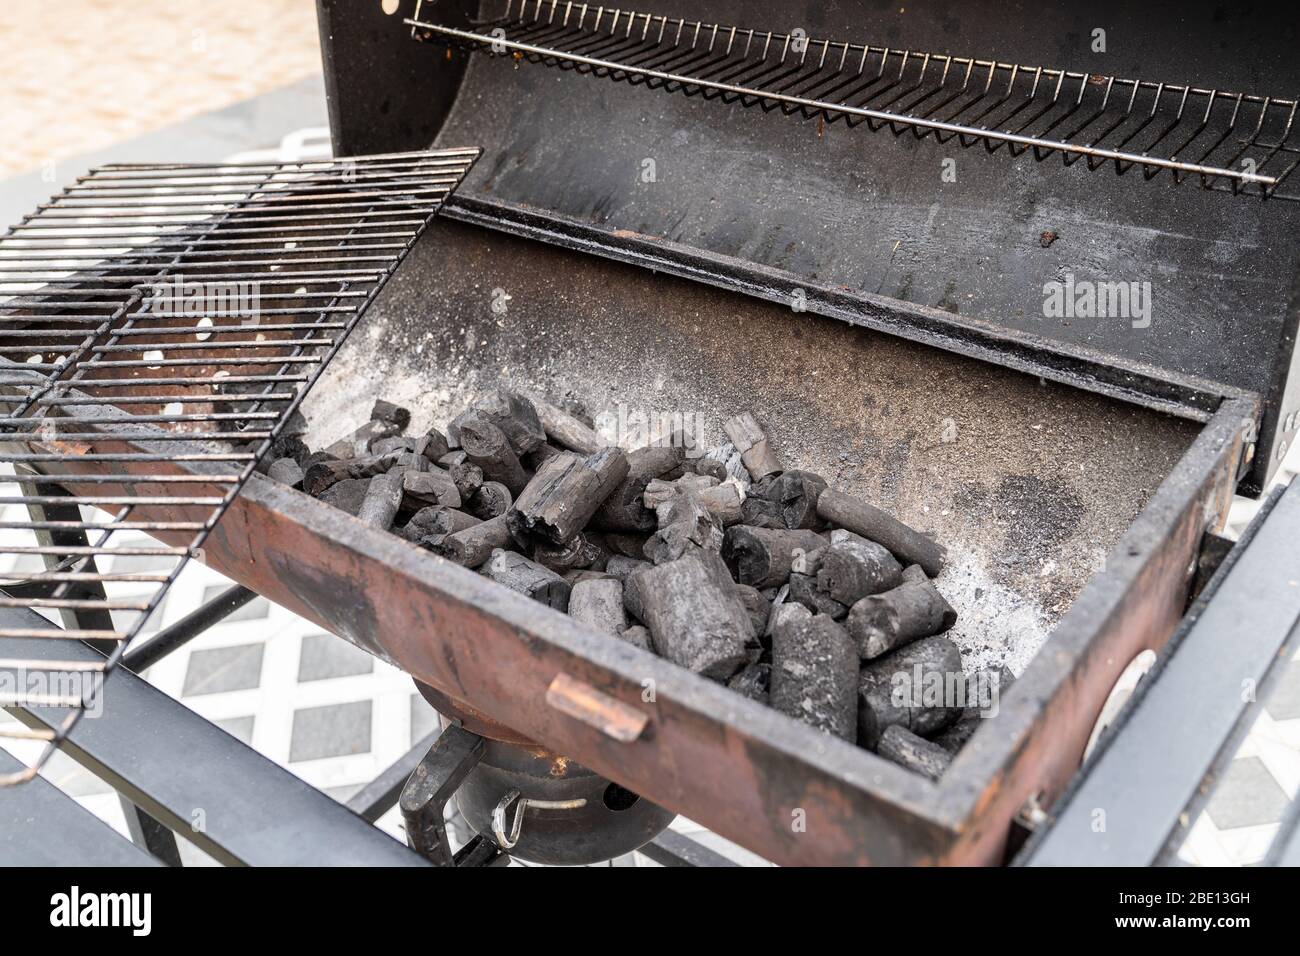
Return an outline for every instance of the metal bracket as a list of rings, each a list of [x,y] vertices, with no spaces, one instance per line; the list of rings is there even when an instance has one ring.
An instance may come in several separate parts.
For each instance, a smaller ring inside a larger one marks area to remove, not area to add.
[[[435,864],[441,866],[488,866],[505,864],[510,859],[489,840],[476,836],[454,855],[450,849],[444,816],[446,804],[481,759],[485,746],[485,739],[456,725],[449,725],[442,732],[411,775],[402,792],[399,803],[409,846]]]

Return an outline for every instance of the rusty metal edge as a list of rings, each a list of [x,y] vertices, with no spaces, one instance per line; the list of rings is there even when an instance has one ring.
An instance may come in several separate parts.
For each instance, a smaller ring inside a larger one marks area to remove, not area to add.
[[[1226,400],[1107,557],[1105,569],[1094,575],[1025,671],[1000,703],[1000,712],[969,741],[940,783],[940,817],[955,821],[959,836],[943,861],[958,864],[999,862],[1007,834],[1005,825],[1032,797],[1045,808],[1062,792],[1079,767],[1090,730],[1111,688],[1127,664],[1144,649],[1158,650],[1170,639],[1183,615],[1202,533],[1220,528],[1228,515],[1243,450],[1244,423],[1256,422],[1259,405],[1253,398]]]

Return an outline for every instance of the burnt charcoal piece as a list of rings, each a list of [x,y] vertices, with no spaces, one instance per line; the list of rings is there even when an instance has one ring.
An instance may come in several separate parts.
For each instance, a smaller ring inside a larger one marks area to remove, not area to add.
[[[639,560],[644,560],[644,549],[647,542],[647,536],[643,535],[619,534],[608,534],[603,536],[605,547],[613,554],[629,557]]]
[[[484,482],[484,475],[479,467],[467,461],[462,461],[450,465],[446,470],[453,482],[463,502],[468,501],[478,492]]]
[[[789,579],[789,599],[802,605],[815,613],[825,614],[837,621],[844,621],[851,611],[848,606],[837,601],[818,589],[815,576],[792,573]]]
[[[649,562],[624,556],[616,553],[608,559],[605,570],[609,575],[623,581],[633,573],[643,568],[650,566]]]
[[[345,479],[335,483],[319,496],[321,501],[355,516],[359,513],[372,479],[367,478]]]
[[[648,626],[656,653],[689,670],[717,680],[726,680],[751,659],[747,648],[754,640],[753,627],[722,561],[714,552],[699,552],[670,562],[636,572],[625,583],[625,593],[634,592],[630,600],[624,599],[630,610]]]
[[[513,505],[513,496],[505,485],[492,481],[485,481],[469,500],[466,508],[472,514],[484,520],[505,515]]]
[[[877,747],[877,754],[908,769],[921,774],[932,780],[939,780],[953,758],[948,751],[899,725],[891,725],[883,733]]]
[[[792,560],[797,551],[809,552],[826,546],[826,540],[819,535],[809,530],[771,529],[738,525],[727,529],[722,546],[722,554],[737,583],[746,584],[759,588],[778,586],[789,578]]]
[[[656,528],[655,516],[643,499],[648,484],[679,467],[683,459],[683,448],[674,445],[641,448],[627,454],[628,469],[626,477],[617,485],[593,516],[594,525],[603,530],[618,532],[649,531]]]
[[[422,473],[434,470],[434,466],[423,456],[415,452],[406,451],[400,453],[396,462],[390,471]]]
[[[285,457],[272,462],[267,473],[272,480],[291,487],[300,487],[304,477],[304,471],[293,457]]]
[[[310,454],[303,459],[299,459],[299,463],[305,472],[314,464],[340,460],[337,456],[325,451],[318,451]]]
[[[500,391],[483,397],[451,421],[447,431],[450,444],[454,446],[465,447],[463,430],[467,423],[488,421],[502,432],[515,455],[521,457],[533,451],[545,441],[545,435],[535,407],[530,400],[516,393]]]
[[[869,749],[875,749],[884,730],[891,725],[898,724],[921,736],[930,737],[956,721],[963,711],[951,692],[963,679],[961,656],[956,646],[945,637],[935,636],[921,639],[862,667],[859,682],[858,723],[858,742]]]
[[[311,455],[311,451],[304,441],[298,435],[286,435],[282,433],[277,438],[273,440],[267,453],[259,464],[258,470],[268,474],[270,465],[280,459],[288,458],[300,463]]]
[[[779,474],[784,468],[771,446],[766,435],[752,414],[747,412],[727,420],[724,424],[724,431],[741,456],[744,464],[752,480],[757,481],[769,476]]]
[[[663,564],[698,551],[718,552],[722,544],[722,532],[713,517],[691,497],[679,495],[659,507],[657,514],[661,528],[645,543],[644,556],[656,564]]]
[[[635,625],[625,629],[619,634],[620,638],[628,643],[653,654],[650,631],[642,625]]]
[[[931,738],[934,743],[953,754],[957,753],[976,732],[986,714],[990,717],[995,715],[1001,694],[1005,693],[1015,681],[1015,675],[1004,665],[996,669],[987,669],[968,676],[966,682],[966,703],[961,716],[956,722]],[[980,699],[981,688],[977,681],[983,681],[983,693],[993,695],[987,699]]]
[[[504,432],[485,416],[477,411],[469,411],[458,418],[457,436],[470,462],[478,466],[487,480],[505,485],[513,495],[518,495],[524,488],[528,480],[527,474]]]
[[[642,496],[642,502],[646,510],[653,511],[663,504],[667,503],[677,496],[679,490],[674,483],[653,478],[646,486]]]
[[[756,662],[748,665],[728,681],[727,686],[734,691],[752,700],[765,704],[769,704],[770,665]]]
[[[956,613],[922,571],[922,581],[906,581],[891,590],[864,597],[852,606],[846,622],[864,660],[874,659],[906,644],[950,629],[956,623]]]
[[[627,576],[623,582],[624,586],[623,599],[625,608],[631,617],[640,622],[645,623],[645,610],[643,605],[642,596],[644,583],[648,580],[646,574],[655,567],[647,563],[644,568],[638,569]]]
[[[417,439],[404,436],[394,436],[375,440],[371,445],[372,453],[377,455],[395,452],[399,453],[412,451],[416,445]]]
[[[902,580],[902,568],[887,549],[869,541],[844,541],[828,547],[821,556],[817,579],[818,589],[840,603],[850,607],[865,596],[880,593],[898,586]]]
[[[521,462],[528,471],[536,472],[549,459],[563,453],[565,450],[550,444],[543,443],[531,452],[521,456]]]
[[[724,529],[743,522],[743,500],[738,486],[730,481],[698,492],[695,496],[700,505],[704,507]]]
[[[327,447],[326,451],[344,460],[366,456],[371,453],[371,446],[374,441],[399,435],[402,429],[390,422],[376,421],[368,421],[346,437]]]
[[[572,587],[568,607],[568,614],[576,620],[597,630],[612,634],[619,634],[627,629],[628,623],[623,603],[623,583],[617,579],[607,578],[583,580]]]
[[[777,629],[809,621],[813,618],[813,613],[803,606],[798,604],[785,602],[774,606],[772,614],[769,620],[769,627],[771,634],[775,635]]]
[[[335,459],[313,463],[305,470],[302,489],[312,496],[319,496],[333,484],[344,479],[369,478],[386,472],[397,462],[398,454],[390,453],[385,455],[348,459]]]
[[[584,455],[592,455],[608,444],[601,436],[581,420],[557,407],[546,402],[534,399],[533,403],[539,417],[546,436],[554,443]]]
[[[411,418],[411,413],[409,409],[381,399],[375,402],[370,415],[370,420],[384,422],[403,430],[409,426]]]
[[[724,462],[710,457],[687,458],[682,464],[688,471],[701,476],[713,477],[720,483],[726,482],[728,475],[727,467]]]
[[[818,500],[827,487],[826,481],[819,476],[806,471],[786,471],[777,478],[768,497],[779,504],[781,518],[786,528],[817,529],[825,525],[816,512]]]
[[[852,743],[857,737],[857,704],[858,660],[855,646],[846,631],[828,616],[818,615],[806,618],[797,615],[780,620],[773,633],[770,697],[771,707]]]
[[[517,393],[508,391],[497,391],[475,403],[475,409],[504,433],[516,455],[522,456],[534,451],[546,441],[546,435],[537,410],[531,400]]]
[[[756,635],[761,634],[765,631],[771,608],[771,604],[758,589],[745,585],[738,585],[734,588],[750,618]]]
[[[812,551],[799,551],[793,557],[791,567],[792,573],[811,577],[815,580],[816,574],[820,570],[822,559],[826,552],[826,546]]]
[[[417,441],[417,446],[414,450],[418,451],[431,462],[438,463],[440,459],[449,454],[449,444],[445,435],[436,428],[430,428],[428,432]]]
[[[458,488],[451,476],[446,472],[439,470],[420,472],[407,470],[402,476],[402,485],[405,507],[410,508],[417,508],[427,505],[440,505],[452,508],[461,508],[462,501]]]
[[[427,538],[454,534],[480,524],[480,520],[464,512],[449,507],[436,505],[422,508],[414,514],[403,529],[402,534],[406,539],[415,543],[422,543]]]
[[[831,524],[851,531],[885,547],[901,562],[919,564],[930,577],[936,577],[943,568],[947,550],[931,539],[898,521],[888,514],[860,499],[827,488],[817,501],[817,514]]]
[[[456,533],[447,535],[438,540],[427,538],[422,541],[423,546],[439,556],[468,568],[477,568],[484,564],[495,550],[507,547],[511,541],[504,515],[500,515]]]
[[[399,473],[387,473],[372,478],[357,515],[365,523],[382,530],[389,530],[401,503],[403,492],[403,475]]]
[[[498,549],[493,551],[486,564],[486,574],[497,583],[560,611],[565,611],[568,605],[571,587],[561,576],[521,555],[513,552]]]
[[[742,503],[742,523],[747,526],[774,529],[785,529],[785,525],[781,503],[776,496],[776,477],[770,477],[750,483]]]
[[[585,458],[567,452],[548,460],[524,490],[508,513],[511,532],[520,543],[540,539],[556,544],[567,544],[585,527],[598,507],[625,478],[629,468],[626,454],[621,449],[610,447]]]
[[[602,580],[609,579],[609,576],[602,571],[587,569],[571,569],[563,572],[557,572],[570,584],[571,588],[581,582],[591,580]]]
[[[603,551],[580,533],[570,543],[563,545],[556,545],[543,541],[535,543],[532,554],[533,559],[540,564],[562,574],[569,571],[593,568],[603,556]]]
[[[463,449],[459,449],[452,451],[448,451],[436,459],[434,459],[434,463],[445,470],[449,471],[453,466],[468,463],[468,457],[466,453]]]

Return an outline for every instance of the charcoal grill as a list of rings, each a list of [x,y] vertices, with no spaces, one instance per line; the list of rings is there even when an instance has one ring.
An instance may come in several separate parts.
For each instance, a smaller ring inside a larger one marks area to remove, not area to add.
[[[1296,227],[1294,26],[1266,30],[1203,4],[930,4],[922,8],[720,1],[702,24],[687,3],[651,2],[633,11],[561,2],[366,4],[319,0],[332,131],[339,156],[479,144],[484,156],[419,237],[304,403],[316,448],[352,426],[346,412],[380,395],[412,406],[415,427],[444,421],[480,393],[503,384],[591,408],[687,409],[719,422],[743,403],[761,409],[787,461],[829,477],[942,539],[954,560],[940,583],[960,613],[958,643],[978,663],[1011,662],[1024,673],[940,781],[932,783],[534,604],[252,473],[201,544],[208,564],[410,673],[464,726],[493,740],[534,742],[781,863],[993,863],[1002,859],[1017,820],[1030,821],[1073,777],[1097,713],[1120,672],[1141,649],[1161,647],[1184,614],[1207,537],[1222,525],[1234,490],[1256,491],[1269,480],[1295,432]],[[1045,317],[1044,284],[1072,278],[1152,283],[1152,323]],[[125,478],[139,463],[87,463],[78,472]],[[1112,54],[1092,53],[1087,39],[1104,23]],[[157,529],[167,546],[189,547],[187,532]],[[183,509],[139,507],[164,519]]]

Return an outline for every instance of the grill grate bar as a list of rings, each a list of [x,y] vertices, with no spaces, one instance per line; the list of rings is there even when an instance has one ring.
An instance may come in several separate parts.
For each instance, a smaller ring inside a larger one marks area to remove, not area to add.
[[[1089,171],[1111,166],[1120,175],[1139,168],[1147,181],[1168,172],[1176,184],[1195,177],[1206,190],[1300,201],[1300,193],[1288,184],[1300,161],[1300,139],[1295,139],[1297,100],[1134,78],[1126,78],[719,25],[592,4],[551,0],[508,0],[504,15],[459,29],[422,18],[422,0],[407,21],[416,40],[556,67],[654,89],[833,122],[948,142],[1042,160],[1059,155],[1067,167],[1085,159]]]
[[[0,629],[0,672],[101,680],[113,671],[188,559],[195,554],[257,465],[271,450],[296,408],[446,197],[477,159],[478,150],[441,150],[306,163],[108,166],[91,172],[0,237],[0,607],[38,609],[62,617],[66,630]],[[44,687],[33,683],[3,699],[8,705],[74,707],[52,735],[31,738],[46,744],[25,772],[0,778],[0,785],[30,778],[64,739],[99,690],[98,686]],[[105,662],[94,666],[5,655],[5,638],[107,641]]]

